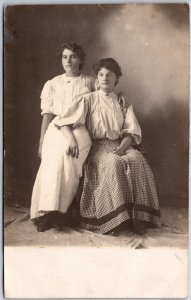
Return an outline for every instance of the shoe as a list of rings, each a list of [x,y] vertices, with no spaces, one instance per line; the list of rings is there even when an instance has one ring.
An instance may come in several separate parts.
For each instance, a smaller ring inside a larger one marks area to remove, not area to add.
[[[105,235],[116,237],[117,236],[115,231],[110,231],[104,234]]]
[[[50,218],[50,222],[52,226],[52,228],[56,229],[57,230],[62,230],[65,224],[65,219],[63,214],[58,211],[54,211],[49,214],[51,214]]]
[[[134,233],[139,234],[137,235],[142,235],[146,234],[146,227],[143,221],[139,220],[135,220],[133,224],[133,229]]]
[[[37,221],[36,222],[37,231],[40,232],[44,232],[52,228],[52,226],[49,219],[49,214],[46,214],[46,215],[39,217]]]

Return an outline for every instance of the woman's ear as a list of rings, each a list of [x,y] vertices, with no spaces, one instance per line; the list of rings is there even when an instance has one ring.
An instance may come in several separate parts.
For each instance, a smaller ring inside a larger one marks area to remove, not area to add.
[[[119,79],[117,78],[115,82],[115,86],[116,85],[119,83]]]

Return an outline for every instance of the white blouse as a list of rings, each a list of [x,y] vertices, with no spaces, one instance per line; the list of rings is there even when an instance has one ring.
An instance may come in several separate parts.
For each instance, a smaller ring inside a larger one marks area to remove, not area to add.
[[[65,73],[64,74],[57,76],[50,80],[46,82],[41,93],[41,105],[42,115],[46,113],[50,113],[61,116],[65,114],[65,113],[72,104],[72,103],[77,96],[85,94],[90,92],[94,90],[95,81],[93,77],[82,74],[76,77],[67,77]]]
[[[132,105],[131,105],[126,109],[125,113],[123,113],[118,100],[118,96],[114,92],[110,93],[106,93],[100,90],[85,95],[81,97],[78,97],[74,103],[73,107],[66,112],[66,114],[61,117],[57,116],[54,120],[54,123],[59,126],[69,125],[73,125],[73,127],[86,123],[88,130],[90,134],[93,139],[106,139],[114,140],[119,138],[126,134],[130,134],[133,138],[133,144],[139,144],[142,138],[141,129],[134,113]]]

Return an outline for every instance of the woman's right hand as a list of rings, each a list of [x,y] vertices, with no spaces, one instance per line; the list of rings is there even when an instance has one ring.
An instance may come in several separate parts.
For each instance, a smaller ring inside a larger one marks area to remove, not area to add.
[[[69,127],[71,126],[61,126],[60,129],[63,134],[64,134],[67,141],[67,149],[66,151],[67,155],[72,155],[70,156],[74,157],[78,158],[79,154],[79,149],[77,141],[73,133],[71,128]]]
[[[41,160],[42,154],[42,143],[40,141],[38,151],[38,156]]]
[[[68,139],[68,143],[67,150],[66,151],[67,155],[72,155],[70,156],[74,157],[78,158],[79,154],[79,149],[78,144],[74,136],[71,136],[69,140]]]

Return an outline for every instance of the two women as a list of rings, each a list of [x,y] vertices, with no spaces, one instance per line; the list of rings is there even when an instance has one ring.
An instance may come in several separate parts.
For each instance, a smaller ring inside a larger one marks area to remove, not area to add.
[[[80,205],[81,224],[83,228],[101,233],[107,233],[113,230],[119,226],[129,221],[132,223],[134,231],[138,234],[145,234],[147,226],[160,226],[160,210],[152,171],[141,153],[133,147],[141,142],[141,130],[133,111],[132,105],[122,106],[119,98],[114,89],[121,75],[121,69],[117,62],[111,58],[106,58],[99,61],[94,67],[95,74],[98,82],[99,90],[79,97],[74,102],[69,114],[64,114],[55,118],[53,123],[60,128],[61,133],[73,136],[73,131],[76,127],[86,125],[92,139],[92,144],[90,152],[84,167],[84,177]]]
[[[70,206],[78,190],[79,179],[82,175],[82,166],[84,173],[80,206],[81,224],[83,228],[102,233],[108,233],[120,225],[129,221],[133,224],[135,233],[144,234],[147,225],[160,226],[160,213],[157,195],[153,177],[151,170],[141,153],[132,147],[141,142],[141,130],[133,111],[132,106],[121,100],[114,90],[121,74],[120,66],[113,58],[101,59],[94,67],[99,90],[94,93],[94,81],[92,77],[81,74],[85,56],[80,46],[74,43],[63,44],[61,52],[62,56],[63,74],[55,77],[46,83],[41,94],[41,107],[43,116],[39,149],[39,155],[41,159],[41,164],[36,179],[33,190],[31,208],[31,218],[37,227],[37,231],[45,231],[57,225]]]

